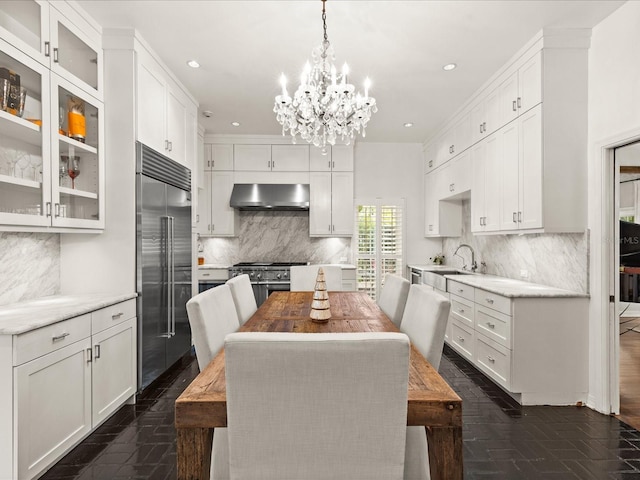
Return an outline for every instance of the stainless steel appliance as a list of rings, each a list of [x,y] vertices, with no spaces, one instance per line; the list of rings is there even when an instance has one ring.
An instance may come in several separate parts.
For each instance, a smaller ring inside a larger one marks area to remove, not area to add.
[[[256,300],[257,305],[260,306],[273,291],[290,291],[290,279],[289,275],[290,267],[296,265],[307,265],[309,262],[241,262],[229,267],[229,277],[231,278],[238,275],[245,274],[249,275]]]
[[[307,184],[235,184],[233,188],[230,200],[230,206],[239,210],[258,211],[264,210],[269,211],[279,210],[282,211],[308,211],[310,199],[310,186]]]
[[[143,389],[191,349],[191,335],[185,304],[191,297],[192,244],[191,235],[191,171],[137,141],[136,146],[137,167],[136,172],[137,274],[138,358],[138,388]]]

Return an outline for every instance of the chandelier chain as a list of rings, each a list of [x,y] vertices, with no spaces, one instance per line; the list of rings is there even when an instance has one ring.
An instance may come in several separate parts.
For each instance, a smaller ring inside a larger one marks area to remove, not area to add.
[[[326,4],[326,0],[322,0],[322,18],[323,22],[324,42],[329,44],[328,39],[327,29],[326,18],[326,10],[325,8]]]

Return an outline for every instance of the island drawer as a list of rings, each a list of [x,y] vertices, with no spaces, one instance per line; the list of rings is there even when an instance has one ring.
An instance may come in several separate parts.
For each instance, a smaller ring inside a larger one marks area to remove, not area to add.
[[[479,289],[475,289],[475,303],[503,313],[507,315],[511,315],[511,299],[494,293]]]
[[[508,349],[480,333],[476,331],[475,346],[475,362],[478,367],[498,383],[508,389],[510,389],[511,369],[511,351]]]
[[[94,334],[112,326],[132,318],[136,316],[136,302],[135,298],[100,309],[91,313],[91,327]]]
[[[480,305],[476,305],[475,309],[475,329],[483,334],[509,349],[511,348],[511,317],[502,313]]]
[[[470,328],[474,328],[474,304],[470,301],[458,296],[451,294],[450,299],[451,306],[450,311],[450,316],[460,322],[467,324]]]
[[[473,329],[469,329],[466,324],[453,320],[451,328],[451,340],[450,338],[451,345],[455,350],[470,361],[473,361],[474,357],[474,341],[475,333]]]
[[[91,335],[91,314],[86,314],[59,322],[24,333],[14,337],[14,365],[20,365],[88,337]]]
[[[471,301],[474,301],[474,287],[452,280],[447,280],[447,291],[452,294],[459,296]]]

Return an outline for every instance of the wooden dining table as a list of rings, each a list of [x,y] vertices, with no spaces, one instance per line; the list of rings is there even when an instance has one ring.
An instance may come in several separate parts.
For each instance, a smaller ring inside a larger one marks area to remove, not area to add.
[[[407,426],[425,426],[428,440],[428,453],[432,480],[459,480],[463,479],[462,450],[462,401],[458,396],[418,350],[412,344],[410,355]],[[397,328],[365,292],[329,292],[331,319],[323,324],[311,322],[310,315],[313,292],[274,292],[239,330],[246,332],[296,332],[300,333],[343,332],[398,332]],[[209,480],[213,433],[215,428],[227,426],[224,349],[217,355],[176,400],[175,407],[175,424],[177,432],[177,476],[178,480]]]

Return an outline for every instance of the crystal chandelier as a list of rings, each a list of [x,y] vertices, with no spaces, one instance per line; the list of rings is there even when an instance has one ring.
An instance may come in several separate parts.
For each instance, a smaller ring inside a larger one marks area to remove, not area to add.
[[[354,94],[354,86],[348,82],[349,71],[346,62],[339,74],[332,62],[335,60],[333,49],[328,41],[325,6],[326,0],[322,0],[322,15],[324,35],[323,42],[312,51],[312,65],[307,61],[300,79],[300,84],[291,99],[286,88],[287,80],[283,73],[280,78],[282,93],[275,98],[274,110],[277,120],[282,126],[283,137],[288,131],[294,144],[298,135],[306,141],[324,149],[327,143],[333,146],[339,137],[349,145],[356,132],[365,137],[365,129],[372,113],[378,112],[375,99],[369,96],[370,79],[366,78],[364,85],[364,96],[358,92]]]

